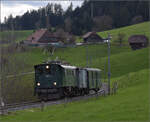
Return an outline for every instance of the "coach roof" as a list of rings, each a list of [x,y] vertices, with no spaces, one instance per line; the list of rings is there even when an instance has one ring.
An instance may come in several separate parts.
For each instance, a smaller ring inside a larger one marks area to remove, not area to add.
[[[61,65],[62,68],[67,69],[76,69],[78,67],[73,66]]]
[[[100,69],[96,68],[85,68],[86,70],[91,71],[102,71]]]

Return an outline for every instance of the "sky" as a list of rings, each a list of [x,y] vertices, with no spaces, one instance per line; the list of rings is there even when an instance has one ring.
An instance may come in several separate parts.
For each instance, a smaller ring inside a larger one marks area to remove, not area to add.
[[[0,13],[1,17],[0,18],[1,22],[4,22],[4,17],[8,17],[11,13],[13,17],[17,16],[18,15],[23,15],[26,11],[30,10],[28,11],[33,10],[37,10],[38,8],[46,6],[49,3],[59,3],[61,4],[63,9],[66,10],[67,8],[70,4],[72,1],[73,7],[73,9],[77,7],[78,5],[80,8],[81,4],[82,6],[83,0],[72,0],[74,1],[68,0],[56,0],[58,1],[52,0],[2,0],[0,4],[1,5],[0,7],[1,11],[0,9],[1,15]]]

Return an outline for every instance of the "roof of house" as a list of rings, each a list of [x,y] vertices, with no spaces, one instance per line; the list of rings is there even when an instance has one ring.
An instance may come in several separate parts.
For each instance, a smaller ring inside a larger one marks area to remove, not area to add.
[[[48,29],[40,29],[38,30],[32,34],[26,39],[29,41],[35,41],[35,42],[39,41],[39,40],[47,30]]]
[[[134,36],[130,36],[128,39],[129,43],[142,43],[145,42],[143,43],[148,42],[148,38],[144,35],[132,35]]]
[[[102,39],[97,33],[93,31],[94,32],[89,32],[82,36],[84,40],[85,39],[88,38],[92,35],[95,35],[101,39]]]
[[[84,36],[83,34],[83,38],[88,38],[90,35],[95,34],[97,33],[95,32],[87,32]]]

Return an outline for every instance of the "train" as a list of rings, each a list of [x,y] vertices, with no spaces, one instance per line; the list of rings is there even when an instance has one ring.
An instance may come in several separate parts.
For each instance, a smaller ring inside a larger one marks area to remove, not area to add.
[[[52,62],[48,62],[40,64],[34,66],[35,72],[34,92],[34,95],[37,95],[39,99],[44,100],[56,99],[58,98],[69,97],[85,95],[90,93],[90,91],[98,92],[102,85],[101,78],[101,70],[97,68],[84,68],[68,65],[61,63],[62,62],[50,61]]]

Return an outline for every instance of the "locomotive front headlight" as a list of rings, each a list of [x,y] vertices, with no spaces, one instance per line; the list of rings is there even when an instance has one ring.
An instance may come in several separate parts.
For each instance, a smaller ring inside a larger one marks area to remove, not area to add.
[[[46,69],[49,69],[49,65],[48,66],[47,64]]]
[[[37,86],[40,86],[40,83],[37,83]]]
[[[54,83],[55,87],[57,84],[55,81]]]

